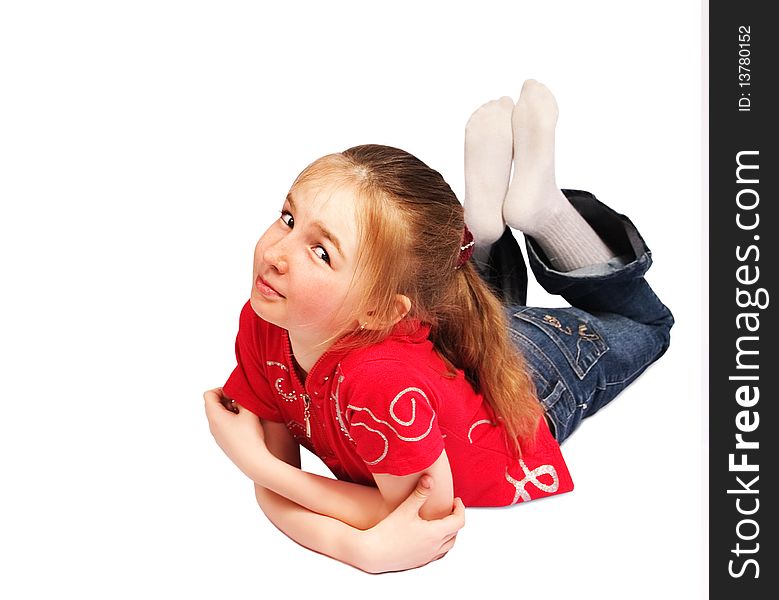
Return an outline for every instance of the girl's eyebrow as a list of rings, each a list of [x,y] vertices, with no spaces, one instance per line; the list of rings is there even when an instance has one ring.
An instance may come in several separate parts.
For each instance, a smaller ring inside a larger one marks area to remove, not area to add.
[[[345,258],[342,248],[336,236],[319,221],[315,221],[310,224],[311,226],[318,230],[319,234],[326,239],[331,242],[341,256]],[[285,198],[294,212],[296,210],[294,201],[290,192]]]

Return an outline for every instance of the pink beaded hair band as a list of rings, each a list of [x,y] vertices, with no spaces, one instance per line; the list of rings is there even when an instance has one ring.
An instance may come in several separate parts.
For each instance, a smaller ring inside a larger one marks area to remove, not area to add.
[[[472,256],[474,248],[474,241],[473,236],[466,225],[464,227],[460,249],[457,264],[454,270],[460,269]]]

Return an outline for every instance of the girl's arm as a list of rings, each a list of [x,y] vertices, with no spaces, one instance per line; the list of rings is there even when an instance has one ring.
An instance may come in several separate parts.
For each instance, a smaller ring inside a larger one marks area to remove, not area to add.
[[[312,512],[275,493],[255,484],[255,494],[258,503],[271,522],[284,533],[299,544],[368,572],[375,573],[404,570],[421,566],[444,556],[454,544],[457,532],[464,524],[464,506],[458,498],[454,503],[452,514],[443,519],[432,521],[423,520],[419,515],[419,510],[424,504],[430,491],[424,484],[433,485],[429,476],[421,479],[414,491],[399,507],[373,528],[365,531],[353,528],[335,519]]]
[[[255,483],[255,497],[261,509],[275,526],[293,540],[306,547],[366,571],[372,568],[365,559],[367,552],[362,548],[364,540],[363,531],[352,527],[336,519],[315,513]]]
[[[219,446],[241,471],[257,484],[313,511],[333,517],[360,529],[366,529],[374,525],[390,512],[385,506],[380,492],[375,488],[336,480],[300,471],[299,446],[283,424],[262,420],[246,408],[240,408],[225,397],[222,388],[215,388],[204,393],[205,409],[211,432]]]
[[[428,470],[403,478],[387,477],[379,481],[382,489],[336,480],[300,471],[299,446],[283,424],[262,420],[245,408],[237,410],[228,409],[222,389],[218,388],[205,392],[204,399],[210,430],[218,444],[232,461],[254,482],[314,512],[333,517],[359,529],[370,529],[396,508],[400,502],[413,488],[413,479],[418,479],[425,471],[441,481],[436,483],[430,508],[425,509],[425,518],[449,514],[452,505],[451,474],[444,453]]]
[[[338,520],[311,511],[255,483],[255,496],[259,505],[272,523],[292,539],[304,546],[366,571],[374,573],[418,567],[444,555],[454,544],[456,533],[464,524],[464,508],[459,499],[454,503],[452,514],[444,519],[429,522],[419,517],[420,508],[425,506],[432,489],[424,486],[421,477],[419,483],[406,500],[380,523],[365,531],[354,528]],[[282,424],[263,422],[268,450],[292,469],[300,466],[299,447]]]
[[[301,471],[299,467],[299,447],[284,424],[262,420],[265,441],[271,455],[279,459],[267,462],[263,471],[263,481],[255,481],[261,485],[292,501],[313,511],[330,516],[359,529],[367,529],[377,524],[403,502],[413,491],[421,476],[426,473],[434,477],[435,487],[421,512],[422,517],[429,520],[443,518],[451,513],[453,501],[453,490],[451,470],[444,450],[432,466],[421,472],[402,477],[374,474],[378,488],[336,480]]]
[[[262,481],[254,481],[258,485],[310,510],[339,520],[355,528],[364,530],[374,526],[389,513],[381,493],[377,488],[336,480],[300,470],[300,450],[297,443],[284,424],[261,419],[265,442],[270,455],[263,470]]]
[[[421,517],[430,520],[442,518],[450,513],[453,500],[453,477],[445,449],[436,461],[428,468],[421,472],[405,476],[397,476],[385,474],[373,474],[379,490],[384,500],[385,510],[391,510],[402,503],[407,496],[413,491],[421,475],[430,474],[435,482],[435,488],[432,492],[429,499],[420,511]]]

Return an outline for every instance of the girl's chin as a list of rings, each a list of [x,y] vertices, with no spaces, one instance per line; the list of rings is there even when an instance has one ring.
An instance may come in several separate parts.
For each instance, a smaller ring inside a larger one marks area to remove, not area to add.
[[[268,314],[267,307],[263,306],[263,301],[262,297],[257,297],[253,293],[250,299],[250,304],[252,308],[256,315],[264,320],[269,322],[276,325],[271,315]]]
[[[250,304],[254,312],[258,317],[271,324],[285,330],[289,330],[288,323],[286,320],[280,319],[278,313],[274,314],[272,309],[273,303],[268,303],[267,301],[263,301],[262,297],[255,297],[253,294],[250,300]]]

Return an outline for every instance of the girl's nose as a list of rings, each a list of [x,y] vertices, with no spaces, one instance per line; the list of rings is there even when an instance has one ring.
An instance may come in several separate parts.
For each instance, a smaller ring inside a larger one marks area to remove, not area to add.
[[[288,266],[286,249],[285,249],[280,241],[267,247],[263,254],[263,261],[274,268],[280,273],[286,273]]]

